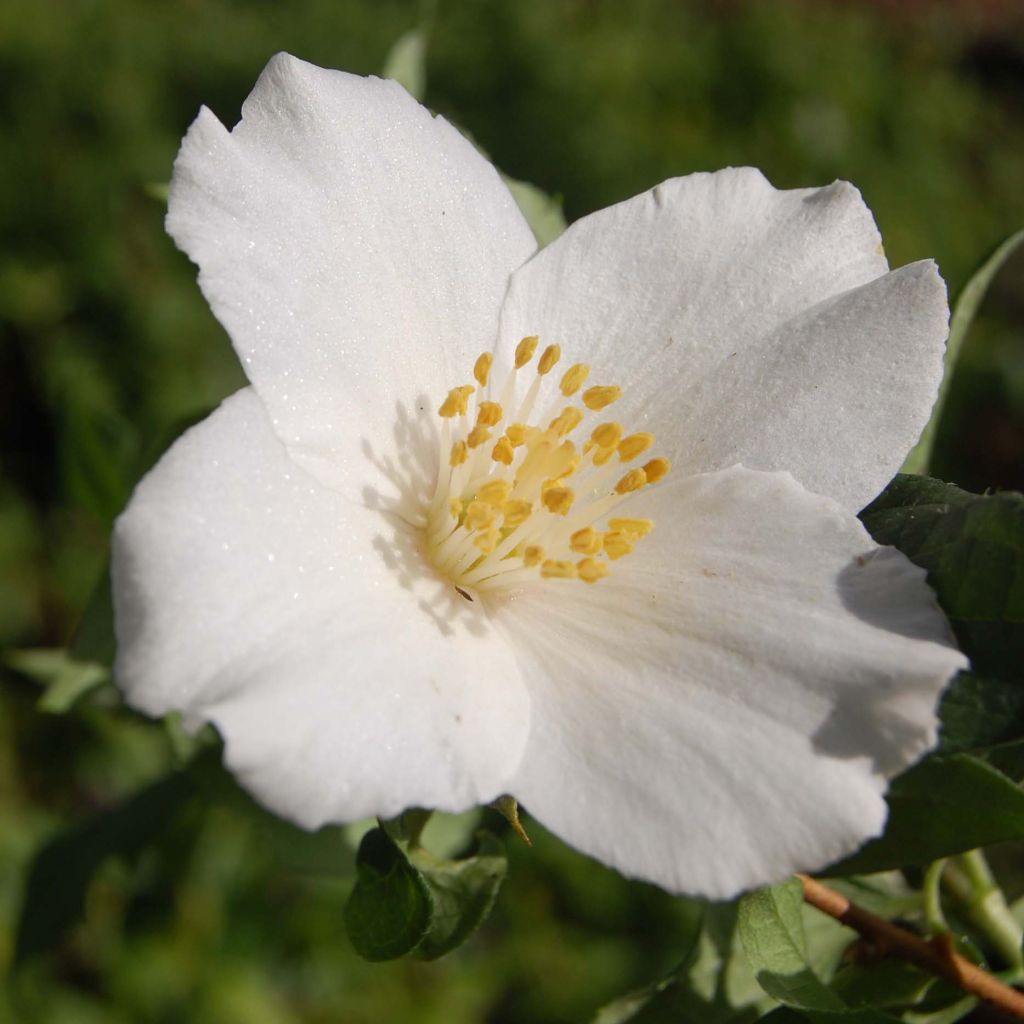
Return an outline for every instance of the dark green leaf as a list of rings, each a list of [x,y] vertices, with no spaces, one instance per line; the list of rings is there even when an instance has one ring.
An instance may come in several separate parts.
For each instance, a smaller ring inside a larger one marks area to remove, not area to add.
[[[900,1024],[899,1018],[874,1010],[863,1010],[827,1011],[782,1007],[761,1018],[762,1024]]]
[[[100,864],[110,856],[132,857],[156,840],[196,790],[189,772],[180,771],[148,786],[119,806],[96,815],[48,843],[35,858],[30,871],[19,922],[15,954],[16,964],[53,947],[63,932],[80,917],[87,887]]]
[[[744,896],[739,905],[738,931],[747,957],[760,984],[768,994],[786,1004],[817,1009],[842,1009],[843,1003],[815,974],[809,963],[802,915],[803,889],[799,880],[791,879],[784,883],[755,891]]]
[[[432,895],[421,874],[411,866],[404,853],[382,828],[374,828],[364,836],[358,851],[356,864],[357,880],[344,909],[345,925],[354,948],[365,960],[376,961],[394,959],[412,951],[423,939],[430,925],[433,907]]]
[[[76,660],[94,662],[109,668],[113,666],[116,649],[113,616],[112,589],[109,562],[92,592],[79,621],[69,652]]]
[[[424,959],[435,959],[462,944],[490,912],[507,871],[507,863],[502,844],[491,833],[481,832],[478,836],[478,851],[469,858],[454,861],[438,859],[422,848],[410,852],[410,861],[421,873],[432,897],[432,913],[429,928],[415,952]]]
[[[999,771],[973,756],[959,754],[948,757],[931,757],[894,780],[887,797],[890,812],[886,831],[881,838],[867,844],[860,852],[832,867],[828,873],[838,875],[875,872],[908,865],[924,865],[938,858],[1003,841],[1024,838],[1024,792]]]
[[[392,79],[400,83],[413,97],[422,102],[426,92],[426,58],[429,33],[426,25],[411,30],[400,36],[393,45],[386,58],[381,77]]]
[[[831,985],[847,1006],[854,1007],[893,1008],[915,1005],[937,981],[936,976],[928,974],[903,961],[892,958],[885,958],[875,963],[847,965],[837,973]]]

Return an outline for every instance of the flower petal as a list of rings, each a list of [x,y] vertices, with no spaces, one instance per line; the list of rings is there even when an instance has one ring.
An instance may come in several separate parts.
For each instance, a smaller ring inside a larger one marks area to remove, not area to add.
[[[254,795],[281,815],[308,827],[376,814],[390,816],[413,804],[455,811],[498,796],[518,763],[528,727],[529,701],[513,656],[481,608],[468,603],[423,567],[412,533],[324,487],[289,460],[258,397],[247,388],[179,440],[138,487],[115,530],[113,572],[119,648],[115,674],[132,705],[153,715],[179,709],[192,721],[212,720],[225,738],[227,762]]]
[[[787,474],[768,474],[737,468],[664,484],[654,506],[643,510],[658,517],[656,529],[629,558],[616,563],[611,577],[589,588],[575,582],[527,593],[503,606],[498,620],[516,640],[533,703],[531,735],[512,791],[541,822],[578,848],[626,873],[672,889],[716,898],[826,864],[882,830],[885,780],[921,755],[936,739],[935,707],[940,690],[966,659],[949,645],[947,626],[919,570],[893,549],[877,549],[857,520],[832,501],[805,491]]]
[[[184,139],[171,184],[167,228],[177,243],[200,267],[200,284],[215,313],[229,333],[249,377],[268,408],[279,436],[299,453],[333,455],[315,468],[336,483],[350,478],[343,465],[364,438],[390,443],[397,395],[410,402],[425,392],[433,403],[468,376],[478,352],[492,347],[508,276],[536,248],[532,233],[496,172],[459,132],[415,102],[397,83],[321,69],[281,53],[270,61],[243,107],[241,122],[230,132],[204,107]],[[340,418],[342,408],[362,429],[353,435]]]
[[[775,190],[756,169],[741,168],[671,180],[644,194],[579,221],[514,275],[502,313],[501,344],[505,353],[527,332],[558,340],[564,351],[593,364],[595,374],[626,389],[616,416],[658,434],[660,449],[688,472],[724,469],[739,459],[757,469],[788,469],[809,489],[827,493],[856,511],[887,483],[926,424],[941,378],[947,313],[944,287],[931,264],[914,265],[889,278],[878,231],[856,188],[842,181],[821,189]]]

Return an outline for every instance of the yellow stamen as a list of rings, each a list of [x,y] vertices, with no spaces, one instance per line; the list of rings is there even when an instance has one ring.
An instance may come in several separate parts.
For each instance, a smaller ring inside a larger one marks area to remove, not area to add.
[[[503,528],[513,529],[519,526],[529,518],[533,510],[533,506],[531,502],[524,500],[512,500],[505,503],[503,507]]]
[[[501,463],[507,466],[511,465],[514,459],[514,449],[510,439],[506,436],[501,436],[493,448],[491,457],[493,461]]]
[[[569,397],[578,392],[589,376],[590,368],[587,364],[579,363],[574,365],[564,374],[560,383],[560,390],[565,397]]]
[[[654,522],[650,519],[628,518],[612,518],[607,522],[612,531],[622,531],[638,539],[646,536],[654,529]]]
[[[478,424],[468,433],[466,441],[468,448],[475,449],[491,438],[491,431],[482,425]]]
[[[583,418],[583,414],[581,410],[576,407],[568,406],[549,424],[549,430],[554,431],[559,438],[565,437],[569,433],[577,427]]]
[[[594,555],[601,551],[603,540],[602,534],[593,527],[586,527],[575,532],[570,538],[570,548],[575,552],[586,555]]]
[[[491,401],[483,401],[479,404],[477,421],[478,425],[493,426],[497,424],[503,417],[503,411],[502,407],[499,403]]]
[[[615,486],[614,490],[618,494],[623,495],[640,489],[648,483],[648,479],[645,472],[646,466],[645,469],[633,469],[622,477]]]
[[[493,363],[493,355],[490,353],[483,353],[477,359],[474,366],[473,375],[481,388],[486,387]]]
[[[444,418],[451,418],[467,413],[469,395],[475,390],[473,386],[467,385],[451,389],[438,411],[439,415]]]
[[[493,506],[502,506],[509,498],[512,488],[511,482],[505,479],[497,479],[484,484],[477,492],[476,498]]]
[[[573,579],[577,577],[577,569],[576,565],[569,561],[547,559],[542,563],[540,575],[544,578],[556,578]]]
[[[454,443],[451,450],[449,462],[452,468],[463,464],[468,460],[468,452],[466,443],[461,440]]]
[[[658,482],[667,475],[671,468],[671,462],[666,458],[655,458],[646,463],[643,468],[646,478],[646,482],[652,484]]]
[[[485,555],[493,552],[500,539],[500,532],[497,527],[493,526],[478,534],[473,540],[474,545]]]
[[[635,538],[625,532],[613,530],[604,535],[603,540],[604,553],[611,559],[616,560],[632,552],[635,546]]]
[[[449,501],[449,509],[450,515],[457,520],[463,509],[463,503],[458,497],[452,497]]]
[[[570,511],[576,495],[571,488],[555,485],[542,492],[542,502],[547,509],[554,514],[565,515]]]
[[[577,577],[587,583],[593,583],[609,575],[608,563],[591,558],[584,558],[577,563]]]
[[[527,336],[520,341],[515,352],[515,365],[516,369],[522,368],[532,359],[540,340],[537,336]]]
[[[586,406],[593,411],[598,411],[617,401],[621,396],[622,391],[620,387],[614,385],[610,386],[597,386],[589,388],[583,395],[583,401]]]
[[[506,429],[506,434],[513,448],[521,446],[525,443],[527,434],[529,428],[525,425],[521,423],[512,423]]]
[[[615,448],[622,437],[623,431],[621,424],[614,422],[606,422],[595,428],[591,435],[591,439],[593,443],[602,448]]]
[[[526,567],[533,567],[540,564],[546,555],[543,547],[535,545],[531,545],[526,547],[523,553],[523,562]]]
[[[617,449],[613,446],[606,448],[599,448],[592,457],[592,462],[597,466],[602,466],[609,462],[614,456]]]
[[[486,502],[478,500],[473,500],[466,506],[464,524],[471,530],[486,530],[493,526],[497,517],[497,510],[491,505]]]
[[[623,439],[618,445],[618,451],[621,461],[627,462],[639,456],[651,448],[655,441],[654,435],[648,432],[639,432]]]
[[[559,345],[549,345],[542,354],[539,361],[537,371],[539,375],[546,375],[559,361],[561,354]]]

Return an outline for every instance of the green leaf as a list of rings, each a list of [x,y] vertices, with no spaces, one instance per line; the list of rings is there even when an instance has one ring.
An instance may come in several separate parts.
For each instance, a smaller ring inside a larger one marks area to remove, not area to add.
[[[344,909],[344,922],[354,948],[365,960],[378,961],[394,959],[411,951],[422,941],[429,927],[433,908],[431,894],[421,874],[410,865],[405,855],[383,828],[375,828],[365,835],[358,850],[356,865],[357,880]]]
[[[156,840],[196,791],[189,772],[178,771],[148,786],[117,807],[94,816],[47,843],[37,855],[30,870],[18,928],[15,952],[16,964],[52,948],[66,929],[77,921],[81,914],[88,884],[103,861],[112,856],[133,857]]]
[[[1010,493],[974,495],[949,484],[927,478],[900,475],[860,516],[877,543],[893,545],[928,572],[928,579],[951,623],[961,647],[972,660],[971,675],[961,675],[950,688],[942,703],[942,750],[952,752],[1006,741],[1024,736],[1024,496]]]
[[[940,421],[956,363],[970,327],[992,280],[1008,259],[1024,241],[1024,230],[1016,232],[999,245],[974,273],[963,288],[954,303],[945,358],[944,375],[939,395],[928,423],[918,443],[908,455],[903,467],[903,472],[913,474],[924,473],[928,471],[937,428]]]
[[[761,1018],[762,1024],[900,1024],[900,1019],[875,1010],[863,1009],[836,1011],[827,1011],[808,1009],[795,1009],[791,1007],[782,1007]]]
[[[841,875],[875,872],[910,865],[924,865],[939,858],[999,842],[1024,838],[1024,791],[996,769],[971,755],[959,754],[947,757],[930,757],[893,781],[887,797],[890,809],[886,830],[882,837],[868,844],[859,852],[830,868],[828,874]]]
[[[892,1008],[910,1006],[920,1001],[935,984],[938,979],[903,961],[892,958],[884,958],[875,963],[861,964],[854,963],[841,969],[832,982],[833,989],[849,1007]]]
[[[70,655],[78,661],[91,661],[112,669],[116,652],[110,568],[108,563],[93,590],[78,623],[70,648]]]
[[[382,72],[382,77],[397,81],[416,99],[422,102],[426,93],[426,57],[429,34],[427,27],[418,27],[401,35],[393,45],[386,58]]]
[[[786,1004],[813,1009],[842,1009],[843,1003],[818,977],[810,966],[802,918],[803,888],[799,880],[791,879],[784,883],[752,892],[742,898],[739,905],[738,930],[747,958],[760,984],[768,994]]]
[[[420,871],[432,898],[432,911],[429,928],[415,951],[416,955],[427,960],[435,959],[462,944],[483,921],[492,908],[507,872],[507,862],[502,844],[491,833],[479,832],[478,848],[474,856],[455,861],[439,859],[420,847],[409,854],[411,864]]]
[[[81,697],[109,680],[109,671],[104,665],[76,660],[64,649],[23,649],[6,652],[3,659],[7,666],[43,685],[45,689],[36,706],[41,711],[54,714],[66,714]]]

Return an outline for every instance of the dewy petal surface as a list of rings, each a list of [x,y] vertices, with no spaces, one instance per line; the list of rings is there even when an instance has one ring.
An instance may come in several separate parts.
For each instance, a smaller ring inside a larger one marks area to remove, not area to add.
[[[258,397],[247,388],[179,440],[140,484],[115,529],[113,572],[118,645],[117,680],[133,705],[153,716],[179,709],[192,721],[212,720],[225,738],[227,763],[254,795],[281,815],[309,827],[376,814],[391,815],[412,804],[456,811],[503,793],[522,750],[528,725],[529,700],[510,650],[484,614],[424,570],[415,534],[325,487],[289,459]]]
[[[821,189],[776,190],[755,169],[735,168],[670,180],[644,194],[580,220],[514,274],[502,313],[501,350],[505,354],[523,333],[536,333],[587,353],[587,361],[626,389],[616,415],[653,431],[680,473],[723,469],[740,460],[756,469],[791,471],[807,488],[832,496],[857,511],[888,482],[927,421],[941,377],[947,315],[945,288],[931,263],[912,265],[889,277],[878,231],[856,188],[842,181]]]
[[[510,601],[500,610],[501,625],[516,639],[533,702],[531,735],[512,790],[540,821],[573,845],[622,871],[677,891],[720,897],[830,862],[880,831],[885,820],[884,782],[935,742],[935,703],[944,684],[966,659],[948,644],[947,628],[920,571],[894,549],[877,549],[856,519],[831,500],[805,491],[787,474],[735,469],[669,482],[653,490],[646,511],[658,520],[653,534],[605,580],[591,588],[536,590]]]
[[[270,61],[243,107],[241,122],[230,133],[205,107],[188,131],[175,165],[166,226],[177,243],[200,267],[200,286],[230,336],[248,375],[268,408],[279,436],[323,477],[340,486],[367,475],[359,444],[367,439],[392,446],[397,401],[436,400],[465,375],[479,351],[491,348],[510,272],[535,251],[534,237],[493,167],[453,127],[415,102],[397,83],[319,68],[282,53]],[[344,428],[338,409],[347,405],[365,429],[355,434]]]

